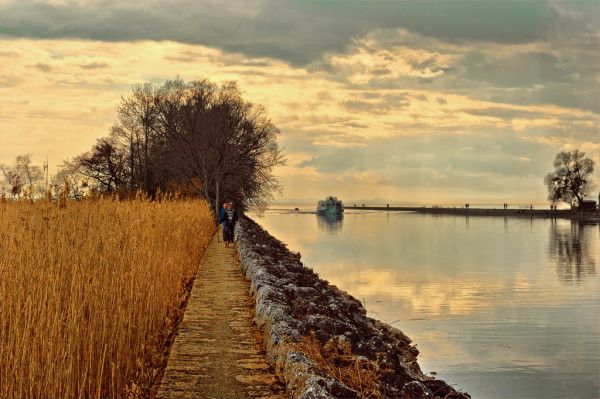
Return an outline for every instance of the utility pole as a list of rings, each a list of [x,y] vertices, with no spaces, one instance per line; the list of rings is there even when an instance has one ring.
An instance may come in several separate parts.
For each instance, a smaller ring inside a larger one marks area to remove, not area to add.
[[[48,173],[49,175],[48,166],[48,155],[46,161],[44,164],[44,170],[46,175],[45,188],[46,194],[48,191]]]

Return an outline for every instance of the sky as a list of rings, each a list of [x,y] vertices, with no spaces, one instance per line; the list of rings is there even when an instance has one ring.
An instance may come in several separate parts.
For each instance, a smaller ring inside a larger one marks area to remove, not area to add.
[[[0,163],[10,164],[18,154],[32,153],[34,162],[41,165],[47,157],[52,172],[62,161],[86,151],[101,137],[107,135],[116,118],[116,104],[138,83],[159,83],[179,77],[187,81],[206,78],[214,82],[237,81],[246,99],[263,106],[280,131],[278,139],[286,154],[287,164],[274,170],[284,189],[276,197],[278,202],[312,202],[331,194],[346,201],[395,204],[544,203],[547,195],[543,181],[558,151],[580,149],[596,161],[594,198],[600,187],[600,1],[481,0],[395,1],[251,1],[173,0],[169,1],[45,0],[0,0]]]

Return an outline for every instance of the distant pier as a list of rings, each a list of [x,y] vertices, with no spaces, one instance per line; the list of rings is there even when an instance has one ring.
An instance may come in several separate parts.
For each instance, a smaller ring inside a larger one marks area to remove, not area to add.
[[[600,211],[589,211],[559,210],[527,209],[507,209],[485,208],[445,207],[406,207],[384,206],[349,206],[345,205],[344,208],[348,210],[365,210],[388,211],[399,211],[432,214],[469,216],[490,216],[509,217],[540,218],[559,218],[594,221],[600,221]]]

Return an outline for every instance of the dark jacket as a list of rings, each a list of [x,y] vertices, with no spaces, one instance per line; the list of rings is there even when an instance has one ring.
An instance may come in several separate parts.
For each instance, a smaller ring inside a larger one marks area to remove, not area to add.
[[[233,211],[232,220],[229,220],[228,215],[225,209],[221,207],[219,218],[219,224],[224,223],[224,222],[229,225],[232,226],[236,223],[238,219],[237,212],[235,209]]]

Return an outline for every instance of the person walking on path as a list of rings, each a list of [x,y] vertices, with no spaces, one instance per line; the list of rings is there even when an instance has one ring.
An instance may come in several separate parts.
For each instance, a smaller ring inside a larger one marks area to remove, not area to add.
[[[232,202],[229,201],[224,203],[219,216],[219,224],[222,224],[223,238],[225,247],[229,247],[229,244],[233,243],[234,233],[234,228],[236,223],[238,219],[237,212],[234,208]]]
[[[223,224],[225,217],[227,206],[228,202],[224,202],[218,216],[217,227]],[[224,226],[221,226],[221,227],[223,231],[223,238],[225,242],[225,237]]]

